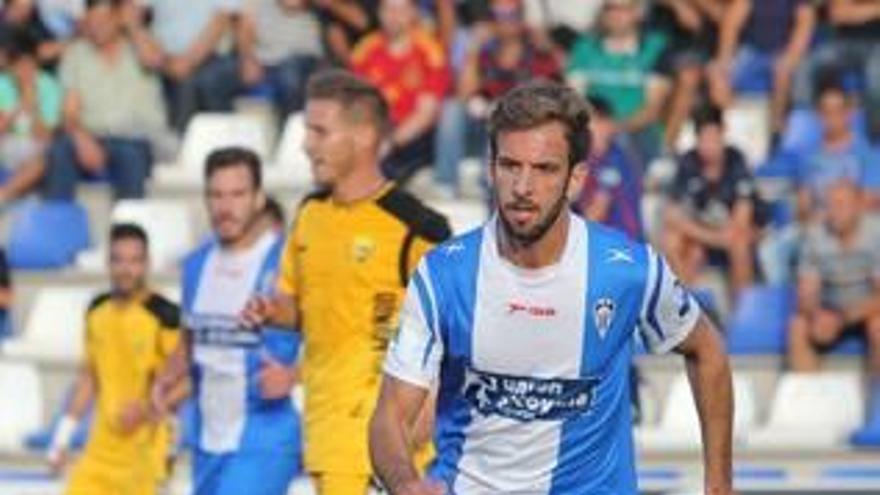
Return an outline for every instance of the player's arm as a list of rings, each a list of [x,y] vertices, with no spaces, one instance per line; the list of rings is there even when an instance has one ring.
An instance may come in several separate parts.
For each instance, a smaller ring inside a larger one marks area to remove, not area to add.
[[[731,371],[729,361],[721,334],[705,316],[701,315],[692,331],[676,349],[685,359],[687,371],[699,417],[703,441],[705,493],[715,495],[732,494],[732,433],[733,399]]]
[[[151,395],[151,406],[156,414],[163,415],[174,409],[185,399],[189,392],[188,376],[191,364],[190,360],[191,352],[191,338],[190,333],[185,331],[180,337],[177,345],[168,356],[162,368],[156,375],[153,381]]]
[[[705,467],[705,493],[715,495],[732,494],[732,427],[733,405],[731,370],[722,337],[714,326],[703,314],[698,304],[687,288],[682,285],[663,259],[649,248],[646,284],[639,324],[643,339],[648,349],[655,353],[663,353],[674,350],[684,356],[688,375],[700,419]]]
[[[424,483],[412,459],[416,446],[416,424],[429,393],[428,389],[409,383],[386,374],[381,387],[379,399],[370,424],[369,436],[370,458],[377,475],[390,493],[396,495],[400,494],[443,493],[441,488]]]
[[[71,399],[62,417],[56,426],[50,444],[47,455],[48,461],[54,470],[60,471],[64,466],[73,436],[79,423],[87,412],[96,392],[97,383],[93,367],[88,363],[83,363],[78,372]]]

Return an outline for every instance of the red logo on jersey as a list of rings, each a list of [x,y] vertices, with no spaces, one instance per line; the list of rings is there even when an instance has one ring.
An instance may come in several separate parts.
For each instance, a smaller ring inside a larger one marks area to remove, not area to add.
[[[552,307],[546,306],[531,305],[524,303],[514,301],[508,302],[508,314],[512,314],[523,313],[533,317],[546,318],[556,316],[556,309]]]

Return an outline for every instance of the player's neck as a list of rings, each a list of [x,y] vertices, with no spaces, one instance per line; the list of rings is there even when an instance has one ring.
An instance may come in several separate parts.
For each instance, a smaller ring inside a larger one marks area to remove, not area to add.
[[[370,198],[380,191],[387,183],[387,181],[380,171],[378,166],[362,166],[357,168],[354,172],[338,181],[333,187],[331,193],[333,201],[339,204],[352,204]]]
[[[260,222],[254,220],[247,229],[246,233],[237,239],[228,241],[222,243],[222,249],[229,252],[237,252],[246,251],[256,244],[256,243],[262,236],[266,232],[266,228],[262,226]]]
[[[566,210],[561,213],[548,231],[541,238],[529,243],[524,243],[509,235],[505,229],[499,225],[497,230],[499,254],[516,266],[527,269],[538,269],[553,265],[559,262],[563,255],[567,242],[570,224],[570,213]]]

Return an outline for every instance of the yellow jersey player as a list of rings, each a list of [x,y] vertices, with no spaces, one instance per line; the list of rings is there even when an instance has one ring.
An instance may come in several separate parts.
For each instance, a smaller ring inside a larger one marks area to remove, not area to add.
[[[254,298],[241,316],[250,327],[266,323],[302,331],[304,350],[302,369],[305,391],[305,466],[314,479],[319,495],[364,495],[370,486],[371,472],[367,444],[367,428],[377,397],[383,354],[397,326],[397,316],[409,276],[425,252],[451,235],[446,219],[382,177],[379,166],[380,149],[388,124],[388,106],[376,88],[345,71],[331,70],[314,75],[307,89],[305,146],[319,190],[302,202],[282,256],[277,296]],[[422,443],[427,443],[429,427],[423,428]]]
[[[66,491],[66,495],[156,495],[167,476],[169,455],[172,439],[170,424],[156,415],[150,408],[149,393],[154,375],[177,344],[179,321],[179,307],[148,288],[147,275],[149,263],[147,234],[138,225],[118,224],[111,228],[109,263],[112,290],[95,298],[86,313],[85,357],[75,387],[73,398],[53,437],[49,451],[49,462],[59,472],[66,462],[70,440],[78,422],[94,399],[96,413],[85,450],[72,470]],[[183,399],[184,391],[176,395]]]

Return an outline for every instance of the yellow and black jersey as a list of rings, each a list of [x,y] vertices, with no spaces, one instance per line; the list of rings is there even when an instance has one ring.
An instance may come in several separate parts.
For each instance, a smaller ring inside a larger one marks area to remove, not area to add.
[[[155,493],[157,485],[165,478],[172,437],[169,424],[145,425],[130,434],[122,433],[119,422],[122,410],[133,401],[148,401],[153,378],[177,345],[180,315],[178,306],[158,294],[145,293],[129,301],[123,302],[106,293],[94,298],[86,314],[85,354],[87,365],[96,380],[95,418],[85,451],[72,474],[67,494],[125,493],[149,495]]]
[[[410,273],[429,249],[451,235],[446,218],[427,207],[408,193],[390,184],[370,198],[351,204],[338,204],[327,194],[315,193],[302,202],[282,256],[278,290],[297,299],[300,312],[300,327],[304,340],[303,376],[306,389],[305,428],[305,463],[310,472],[370,473],[367,445],[367,425],[376,400],[387,342],[397,325],[397,317]]]

